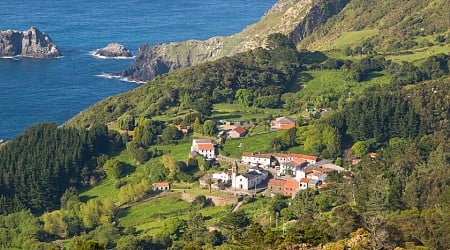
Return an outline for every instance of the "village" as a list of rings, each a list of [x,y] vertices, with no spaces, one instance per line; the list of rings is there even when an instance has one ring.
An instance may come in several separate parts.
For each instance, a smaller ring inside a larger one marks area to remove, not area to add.
[[[339,173],[345,170],[341,167],[330,162],[330,160],[320,159],[316,156],[296,153],[270,153],[244,152],[240,158],[235,158],[224,156],[219,154],[218,145],[222,136],[226,136],[227,139],[237,139],[246,136],[247,130],[241,123],[222,122],[217,125],[219,139],[215,142],[211,139],[193,139],[189,154],[189,157],[194,158],[200,157],[207,161],[216,161],[227,162],[231,167],[227,170],[214,172],[203,176],[199,179],[199,183],[202,188],[207,188],[221,191],[231,193],[237,196],[255,195],[261,193],[266,196],[271,196],[278,194],[288,197],[295,197],[296,193],[309,188],[314,189],[323,188],[327,186],[327,176],[330,172],[335,171]],[[278,117],[270,123],[271,130],[275,131],[280,130],[286,130],[296,126],[296,120],[289,117]],[[153,183],[153,190],[162,191],[170,189],[170,182]],[[178,127],[180,130],[185,128]]]

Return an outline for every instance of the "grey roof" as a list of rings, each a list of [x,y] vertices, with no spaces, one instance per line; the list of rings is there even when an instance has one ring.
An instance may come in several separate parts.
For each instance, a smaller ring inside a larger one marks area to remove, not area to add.
[[[319,182],[318,180],[314,179],[310,179],[308,183],[308,184],[315,185]]]
[[[262,175],[256,172],[248,172],[241,175],[245,177],[248,179],[254,179]]]

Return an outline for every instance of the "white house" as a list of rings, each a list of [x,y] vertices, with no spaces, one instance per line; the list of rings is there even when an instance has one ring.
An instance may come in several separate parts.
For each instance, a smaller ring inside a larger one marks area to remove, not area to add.
[[[291,175],[296,176],[297,171],[300,170],[305,167],[308,163],[305,161],[301,159],[293,159],[293,160],[286,162],[281,163],[280,166],[278,174],[280,176],[288,174],[293,174]]]
[[[194,152],[199,154],[200,155],[201,155],[207,159],[214,159],[216,154],[215,153],[215,147],[213,143],[212,143],[210,139],[194,139],[191,148],[191,152]]]
[[[286,130],[292,128],[296,126],[296,119],[291,118],[282,116],[284,117],[279,117],[275,119],[275,120],[271,122],[271,129],[276,130]]]
[[[323,182],[315,179],[302,178],[299,182],[300,184],[300,190],[304,190],[310,188],[318,188],[319,185]]]
[[[306,178],[306,173],[304,168],[300,169],[296,169],[295,175],[295,179],[298,181],[299,181],[304,178]]]
[[[232,138],[239,138],[244,137],[247,132],[247,130],[239,126],[236,126],[236,127],[227,131],[226,130],[227,137]]]
[[[170,183],[168,182],[155,182],[157,183],[153,183],[152,186],[153,191],[162,191],[169,190],[170,188]]]
[[[306,175],[308,179],[312,179],[320,181],[325,181],[326,177],[327,177],[327,173],[326,173],[319,171],[314,171],[310,173],[309,173]]]
[[[222,182],[226,182],[230,181],[232,177],[232,173],[229,171],[226,172],[214,173],[213,172],[212,179],[215,180],[221,180]]]
[[[301,178],[299,182],[300,184],[300,190],[304,190],[308,188],[309,179],[305,178]]]
[[[242,161],[247,163],[249,164],[253,164],[270,165],[273,160],[279,161],[277,162],[281,164],[293,161],[301,161],[306,162],[309,164],[316,164],[318,157],[316,156],[300,154],[287,154],[283,153],[269,154],[257,154],[248,152],[244,152],[242,156]]]
[[[271,162],[272,155],[270,154],[257,154],[246,152],[244,152],[241,159],[242,161],[248,164],[259,164],[265,166],[270,166]]]
[[[318,166],[312,165],[314,166],[309,166],[299,169],[296,170],[295,177],[296,180],[300,180],[304,178],[313,179],[322,181],[326,180],[327,172],[332,171],[331,169],[323,168],[322,166]]]
[[[265,170],[259,167],[254,167],[250,169],[249,169],[247,173],[241,174],[237,173],[237,166],[233,168],[232,179],[232,188],[233,188],[241,190],[249,190],[256,187],[256,186],[268,178],[268,171]]]

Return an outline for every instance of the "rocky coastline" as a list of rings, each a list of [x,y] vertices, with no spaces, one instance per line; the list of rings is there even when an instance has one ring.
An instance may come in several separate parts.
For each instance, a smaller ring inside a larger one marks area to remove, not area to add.
[[[18,56],[34,58],[44,58],[44,59],[60,57],[62,55],[60,51],[57,47],[52,41],[50,37],[35,27],[31,27],[29,30],[23,31],[8,30],[4,31],[0,31],[0,57],[14,57]]]

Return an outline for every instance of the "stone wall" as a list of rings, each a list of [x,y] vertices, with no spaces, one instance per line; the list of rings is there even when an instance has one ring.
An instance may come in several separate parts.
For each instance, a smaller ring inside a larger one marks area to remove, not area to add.
[[[236,197],[221,197],[209,195],[205,195],[206,198],[212,201],[212,203],[216,206],[224,206],[237,203],[238,202],[238,198]],[[192,202],[198,195],[190,194],[186,193],[182,193],[182,199],[188,202]]]

